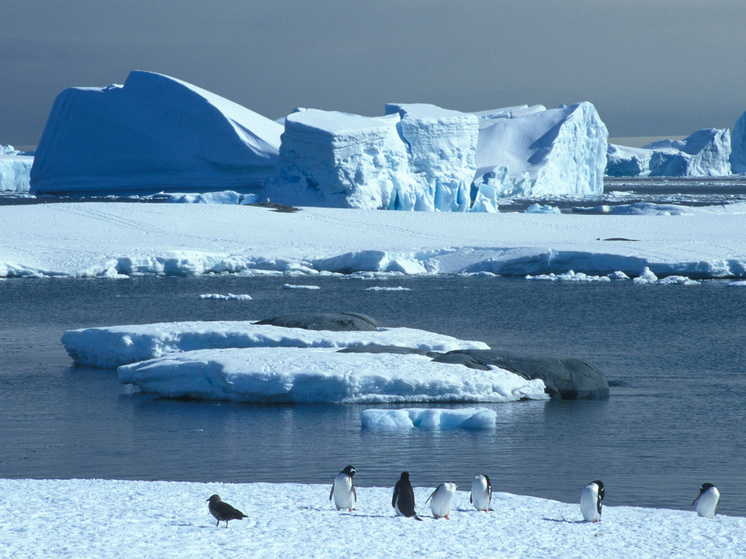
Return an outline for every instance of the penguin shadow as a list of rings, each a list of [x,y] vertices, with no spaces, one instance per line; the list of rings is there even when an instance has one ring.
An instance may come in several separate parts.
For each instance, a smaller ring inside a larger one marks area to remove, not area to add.
[[[542,520],[544,521],[557,523],[576,524],[594,524],[585,520],[570,520],[562,518],[562,519],[551,518],[543,517]]]

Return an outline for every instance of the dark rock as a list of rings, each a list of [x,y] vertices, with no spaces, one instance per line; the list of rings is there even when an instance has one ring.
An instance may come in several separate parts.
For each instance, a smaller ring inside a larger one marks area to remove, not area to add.
[[[300,328],[310,330],[349,331],[373,331],[379,329],[379,324],[372,318],[364,314],[356,313],[300,313],[286,316],[265,319],[254,323],[260,325],[269,325],[293,328]]]
[[[558,358],[543,356],[526,356],[498,350],[455,350],[434,358],[436,362],[461,364],[474,369],[488,370],[491,365],[510,371],[527,379],[540,379],[544,381],[547,393],[554,399],[581,400],[594,399],[604,399],[609,397],[609,385],[603,373],[595,366],[583,360],[574,358]]]
[[[371,353],[375,354],[382,353],[401,354],[399,355],[412,354],[426,355],[431,358],[434,358],[443,355],[442,353],[423,349],[405,347],[370,344],[372,345],[348,347],[338,350],[339,353]]]

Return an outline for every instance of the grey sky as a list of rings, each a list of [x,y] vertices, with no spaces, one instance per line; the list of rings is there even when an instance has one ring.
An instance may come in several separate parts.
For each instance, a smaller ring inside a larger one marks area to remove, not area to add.
[[[219,94],[273,119],[301,106],[371,115],[383,114],[385,102],[423,102],[457,110],[474,111],[526,103],[553,106],[585,100],[593,102],[612,136],[684,135],[704,127],[731,128],[746,109],[746,41],[744,37],[746,2],[727,0],[395,0],[273,0],[268,2],[229,0],[0,0],[0,144],[36,145],[56,95],[66,87],[122,84],[131,70],[150,70],[173,76]]]

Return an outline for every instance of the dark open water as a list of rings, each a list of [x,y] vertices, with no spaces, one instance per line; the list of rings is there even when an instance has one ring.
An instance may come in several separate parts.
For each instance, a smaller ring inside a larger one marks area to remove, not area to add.
[[[0,478],[100,478],[195,481],[328,483],[348,462],[356,465],[358,485],[392,486],[403,469],[409,470],[414,484],[432,486],[451,479],[467,490],[475,473],[488,473],[496,490],[576,502],[583,484],[601,478],[607,486],[606,504],[689,509],[701,483],[714,482],[722,492],[721,513],[746,516],[746,288],[715,281],[696,286],[635,285],[630,282],[579,284],[473,277],[400,278],[386,281],[330,278],[207,277],[203,278],[148,278],[117,280],[25,279],[0,281]],[[483,341],[500,348],[586,358],[600,367],[615,386],[608,402],[522,402],[489,406],[498,412],[497,430],[484,432],[463,431],[384,433],[360,430],[360,411],[370,406],[338,405],[263,406],[214,402],[163,400],[136,393],[118,383],[115,372],[73,366],[58,339],[67,328],[180,320],[251,320],[302,311],[356,311],[372,315],[386,326],[410,326]],[[254,301],[200,300],[202,293],[249,293]],[[284,283],[320,285],[319,291],[280,289]],[[405,292],[367,291],[373,285],[408,286]]]

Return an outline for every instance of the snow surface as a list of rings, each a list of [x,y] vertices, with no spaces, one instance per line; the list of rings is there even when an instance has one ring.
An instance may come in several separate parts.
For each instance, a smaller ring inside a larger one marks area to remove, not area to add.
[[[235,103],[183,81],[152,72],[132,71],[123,85],[113,85],[101,88],[71,88],[60,93],[55,101],[37,149],[30,177],[32,194],[55,193],[100,194],[113,193],[149,193],[161,191],[200,191],[258,188],[265,178],[273,172],[279,148],[282,126]]]
[[[464,558],[487,557],[534,558],[538,557],[589,558],[716,557],[726,559],[742,557],[746,541],[746,518],[717,515],[713,520],[697,517],[696,512],[613,506],[613,487],[609,487],[601,523],[583,523],[578,503],[567,503],[495,491],[490,513],[474,511],[467,491],[456,491],[449,521],[433,519],[425,502],[434,487],[414,487],[417,509],[424,521],[395,517],[391,504],[392,487],[358,487],[355,512],[337,511],[328,496],[337,468],[332,466],[328,485],[250,483],[246,484],[84,480],[0,480],[0,554],[8,559],[80,557],[107,559],[128,557],[198,559],[236,557],[283,558],[346,557],[371,559],[397,557],[443,557]],[[216,493],[246,514],[247,518],[216,528],[205,499]],[[361,483],[366,472],[358,463],[355,481]],[[462,487],[471,486],[466,471],[463,478]],[[417,470],[409,469],[416,484]]]
[[[739,118],[734,126],[731,138],[731,150],[730,161],[732,174],[741,174],[746,173],[746,111]]]
[[[488,212],[496,208],[498,198],[514,196],[528,197],[554,194],[589,195],[603,193],[603,177],[606,161],[608,131],[591,103],[583,102],[571,106],[541,111],[538,107],[514,112],[502,110],[478,112],[480,119],[479,137],[475,159],[477,168],[472,189],[475,205]]]
[[[731,137],[729,129],[703,129],[693,133],[682,140],[661,140],[646,145],[641,148],[633,148],[608,144],[606,175],[615,177],[632,176],[677,176],[690,177],[727,176],[731,174]]]
[[[34,161],[34,157],[26,155],[10,146],[4,146],[0,145],[0,192],[24,193],[29,191],[30,175],[30,171]]]
[[[256,206],[176,204],[91,203],[58,203],[50,204],[0,206],[0,277],[68,276],[73,277],[116,277],[146,275],[196,275],[218,273],[313,275],[321,273],[418,274],[490,273],[515,276],[573,272],[604,276],[619,271],[631,277],[640,276],[646,267],[658,276],[677,275],[699,278],[746,277],[746,204],[689,208],[691,215],[593,215],[577,214],[392,212],[312,208],[293,213],[283,213]]]
[[[71,358],[77,363],[100,368],[115,368],[121,365],[155,358],[175,353],[206,349],[227,348],[320,348],[337,349],[370,345],[381,345],[416,348],[431,351],[445,352],[460,349],[490,349],[484,342],[460,340],[450,336],[409,328],[382,328],[376,331],[352,331],[332,332],[254,324],[247,321],[212,321],[208,322],[179,322],[90,328],[66,331],[62,337],[62,342]]]
[[[496,411],[485,408],[467,408],[449,409],[427,408],[401,408],[399,409],[367,409],[361,412],[361,423],[364,428],[379,429],[402,429],[407,430],[416,428],[426,430],[450,429],[454,428],[473,429],[485,429],[496,428]]]
[[[271,347],[242,349],[218,349],[189,351],[119,367],[117,373],[122,383],[135,385],[145,392],[172,398],[184,397],[258,403],[392,403],[415,402],[506,402],[524,399],[548,399],[543,381],[526,379],[510,372],[496,368],[486,371],[471,369],[458,365],[434,362],[427,356],[418,354],[358,353],[339,353],[335,349]]]

